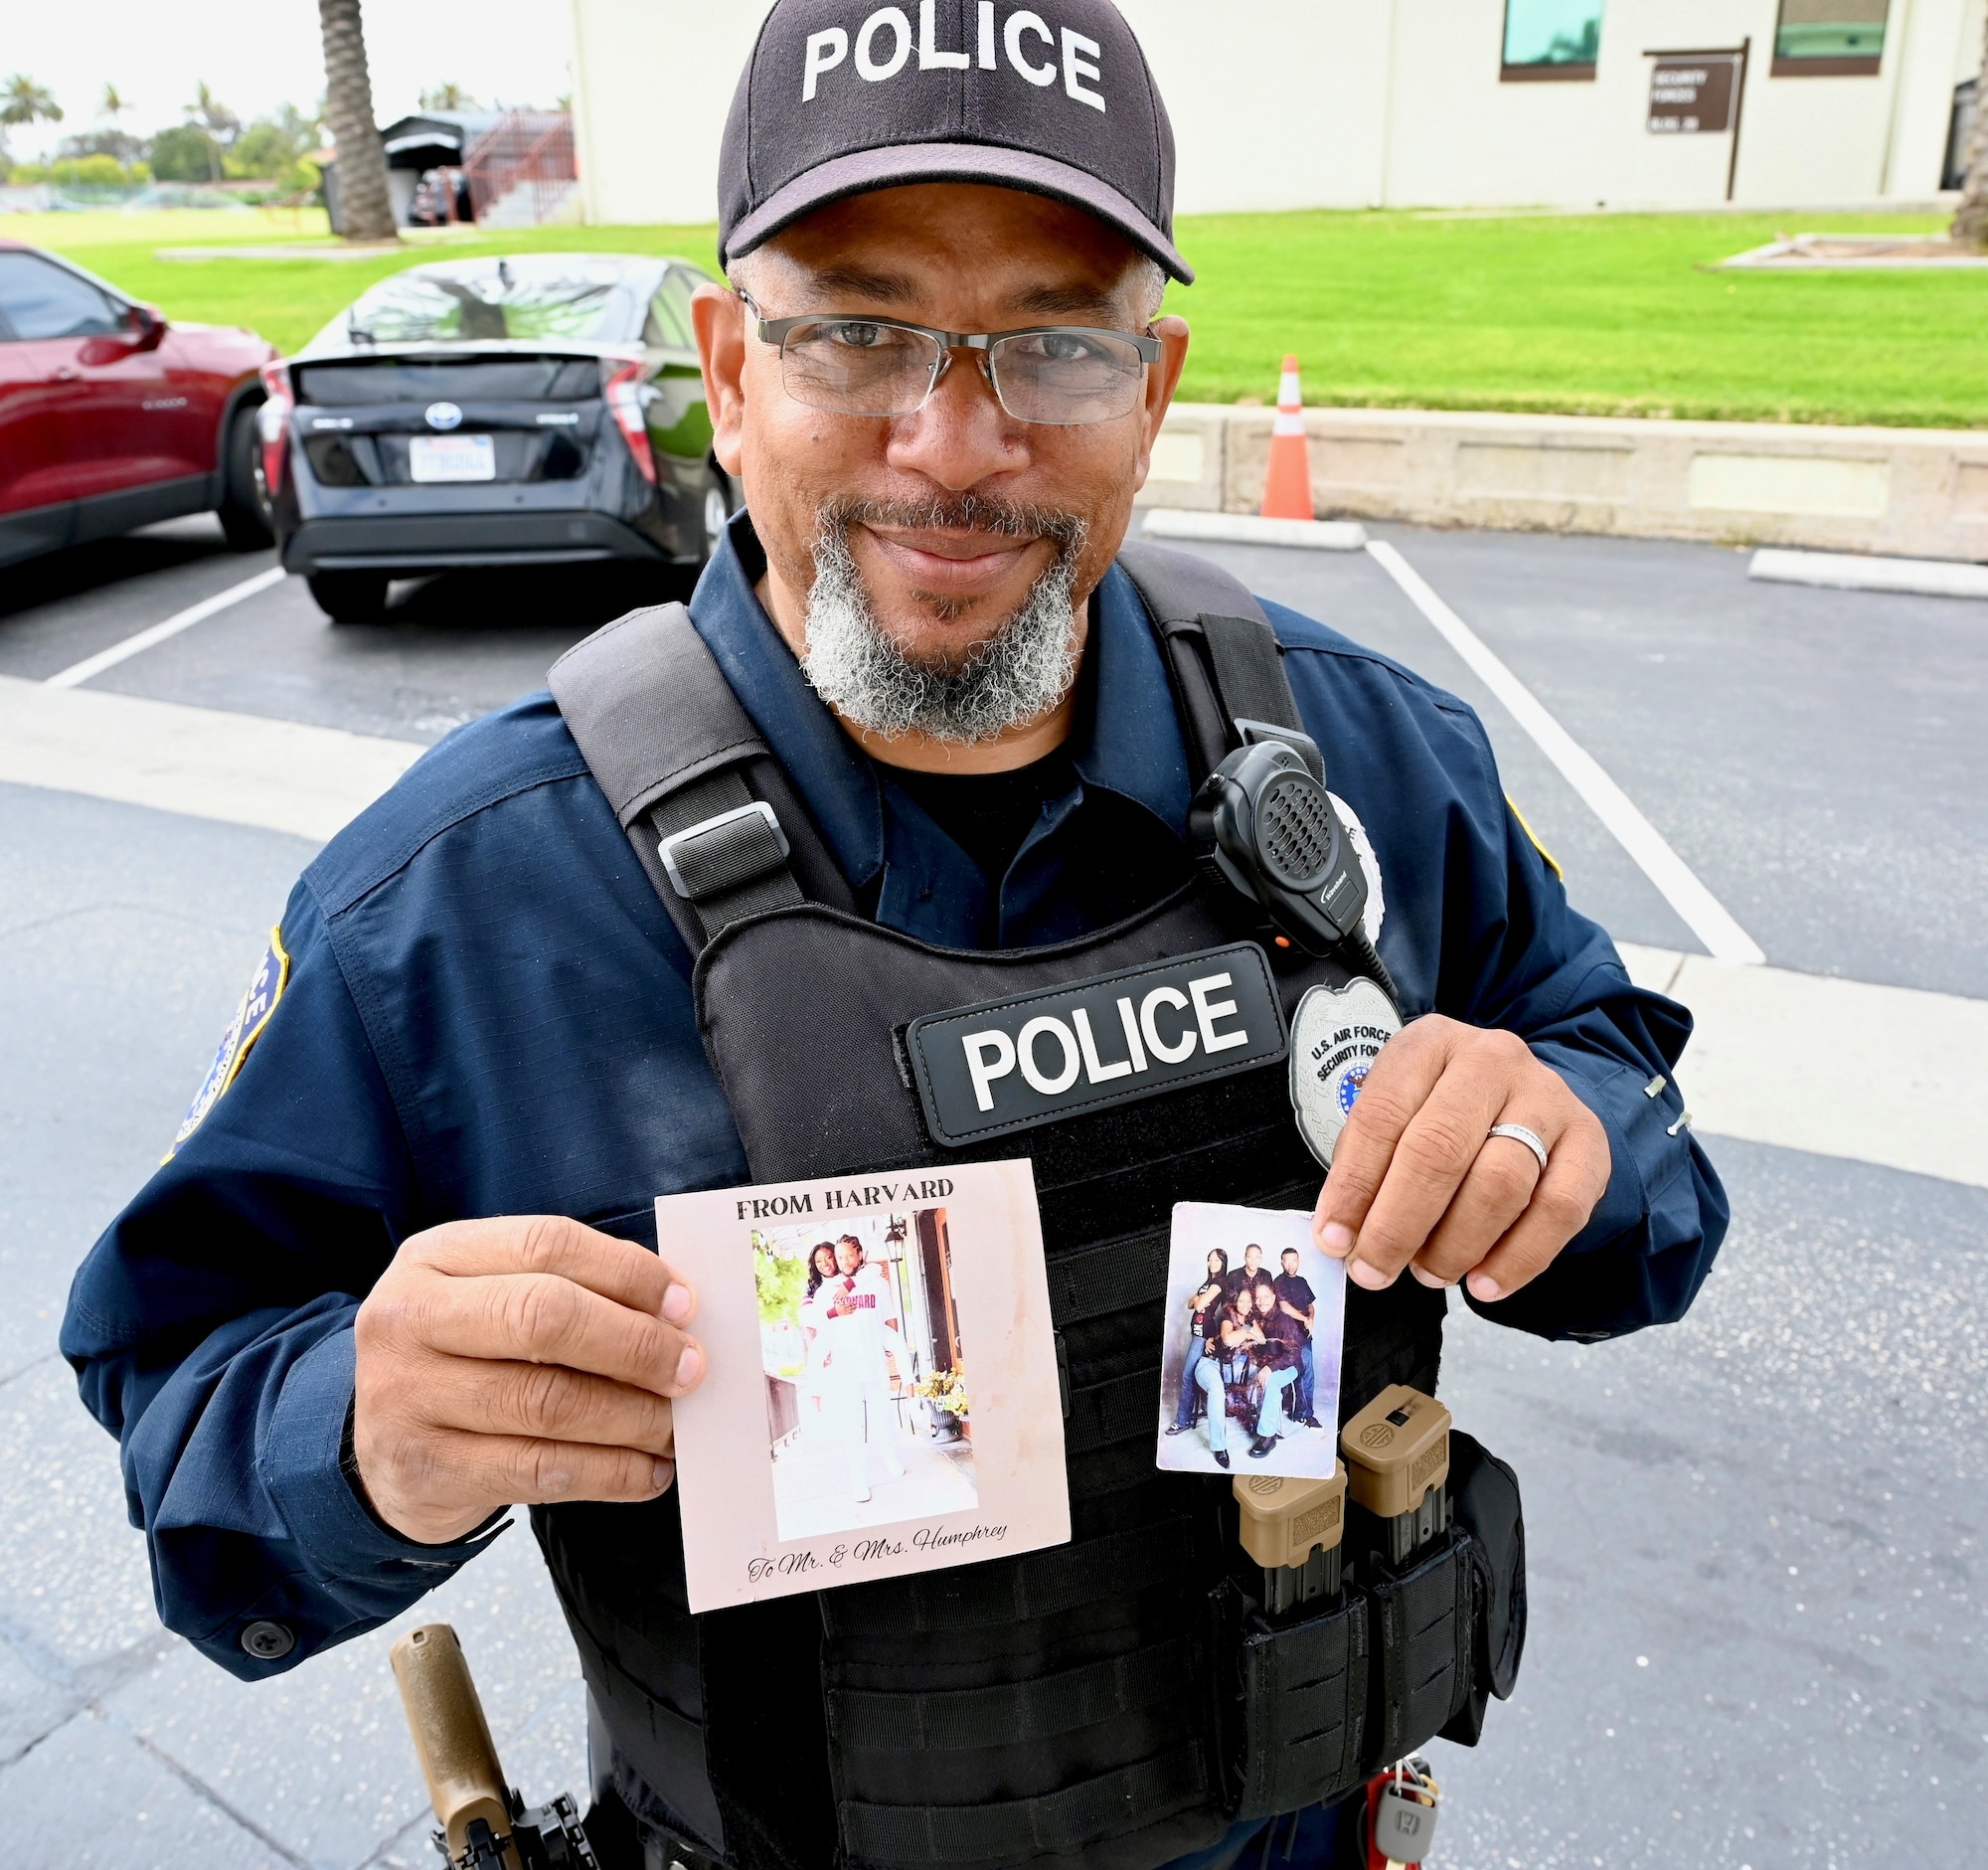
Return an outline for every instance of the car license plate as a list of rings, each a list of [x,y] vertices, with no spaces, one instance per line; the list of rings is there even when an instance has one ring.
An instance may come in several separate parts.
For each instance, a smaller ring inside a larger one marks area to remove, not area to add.
[[[489,434],[459,434],[411,437],[410,466],[412,480],[418,482],[491,481],[495,476],[494,440]]]

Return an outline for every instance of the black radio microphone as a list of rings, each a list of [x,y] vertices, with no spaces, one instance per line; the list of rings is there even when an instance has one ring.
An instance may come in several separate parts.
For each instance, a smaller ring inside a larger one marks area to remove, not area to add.
[[[1314,955],[1339,954],[1398,1001],[1394,984],[1363,927],[1368,888],[1359,855],[1322,780],[1323,761],[1316,744],[1301,733],[1254,721],[1236,722],[1245,744],[1226,758],[1207,777],[1189,809],[1188,832],[1202,861],[1261,910],[1292,943]]]

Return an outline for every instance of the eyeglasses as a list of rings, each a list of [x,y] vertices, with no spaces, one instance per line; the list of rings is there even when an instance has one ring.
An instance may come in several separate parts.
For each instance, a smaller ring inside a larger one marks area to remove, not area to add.
[[[861,417],[906,417],[921,410],[958,350],[979,353],[982,368],[1003,409],[1018,422],[1069,426],[1113,420],[1131,413],[1141,401],[1144,369],[1161,355],[1158,338],[1083,326],[1053,325],[979,334],[947,332],[889,318],[805,315],[756,322],[759,339],[780,348],[784,389],[808,407]]]

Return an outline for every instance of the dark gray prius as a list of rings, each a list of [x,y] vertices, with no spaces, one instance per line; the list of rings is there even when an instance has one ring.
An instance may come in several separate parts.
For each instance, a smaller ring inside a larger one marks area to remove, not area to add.
[[[364,620],[384,612],[390,581],[459,568],[618,562],[627,566],[696,567],[707,558],[737,495],[716,461],[688,310],[691,291],[709,275],[685,260],[622,255],[546,254],[419,264],[375,284],[289,360],[266,367],[259,463],[285,569],[305,576],[318,605],[337,620]]]

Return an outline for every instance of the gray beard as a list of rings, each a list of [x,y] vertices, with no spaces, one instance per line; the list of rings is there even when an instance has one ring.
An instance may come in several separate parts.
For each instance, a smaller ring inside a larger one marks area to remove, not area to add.
[[[925,508],[858,506],[823,509],[813,550],[815,577],[806,602],[807,650],[800,667],[815,690],[843,719],[890,740],[915,734],[966,745],[986,741],[1045,716],[1064,699],[1078,672],[1073,597],[1076,558],[1085,533],[1082,521],[1067,514],[1008,507],[970,497]],[[908,526],[954,525],[1055,539],[1058,557],[1036,582],[1015,613],[997,634],[946,665],[912,661],[878,620],[847,542],[850,521],[873,518]]]

